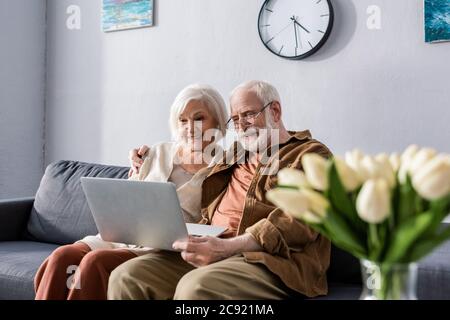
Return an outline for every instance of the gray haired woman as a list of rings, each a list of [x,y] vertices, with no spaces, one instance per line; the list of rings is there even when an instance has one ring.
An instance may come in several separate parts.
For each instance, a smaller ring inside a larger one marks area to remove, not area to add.
[[[176,185],[178,195],[186,222],[198,222],[201,218],[200,210],[201,192],[202,183],[210,171],[210,166],[204,155],[204,151],[225,134],[227,113],[224,101],[220,94],[211,86],[195,84],[187,87],[180,92],[172,105],[169,122],[171,131],[174,141],[157,144],[150,148],[146,146],[130,151],[130,161],[132,165],[129,174],[129,179],[134,180],[164,182],[170,181]],[[106,299],[108,279],[111,272],[121,264],[135,257],[152,251],[152,249],[129,244],[107,242],[101,239],[100,235],[86,237],[73,244],[60,247],[53,252],[44,262],[36,274],[35,281],[36,299],[56,299],[61,300],[90,299]],[[72,266],[77,266],[75,274],[69,278],[67,272]]]

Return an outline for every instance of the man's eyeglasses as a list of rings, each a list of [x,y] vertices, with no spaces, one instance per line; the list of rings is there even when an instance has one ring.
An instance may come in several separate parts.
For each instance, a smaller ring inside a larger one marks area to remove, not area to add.
[[[272,105],[273,101],[272,101],[267,104],[258,112],[254,112],[250,111],[245,113],[241,116],[238,116],[232,117],[227,121],[226,126],[228,128],[233,128],[237,130],[238,130],[241,124],[246,125],[253,125],[256,121],[259,116],[265,111],[265,109]]]

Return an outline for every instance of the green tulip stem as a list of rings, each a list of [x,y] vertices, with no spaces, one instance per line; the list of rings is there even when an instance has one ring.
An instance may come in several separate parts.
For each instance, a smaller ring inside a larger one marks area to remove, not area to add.
[[[395,213],[391,212],[388,217],[388,223],[389,229],[392,233],[394,231],[395,225],[394,214]]]
[[[370,233],[371,239],[375,245],[379,243],[379,240],[377,230],[377,225],[373,224],[370,224],[369,229],[370,227]]]
[[[389,264],[385,264],[381,266],[380,283],[381,281],[381,290],[377,293],[378,299],[383,300],[400,300],[405,298],[404,294],[405,294],[408,287],[407,281],[408,281],[406,274],[407,270],[399,270],[396,265]]]

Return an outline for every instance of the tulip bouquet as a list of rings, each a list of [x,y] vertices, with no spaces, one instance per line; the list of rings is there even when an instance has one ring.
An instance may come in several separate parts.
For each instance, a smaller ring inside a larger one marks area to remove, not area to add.
[[[380,278],[375,289],[375,298],[380,299],[401,298],[401,282],[392,271],[394,265],[412,263],[422,258],[442,243],[450,238],[450,227],[444,228],[442,222],[450,212],[450,155],[439,154],[434,150],[413,145],[407,148],[402,155],[394,154],[390,155],[382,154],[375,156],[364,155],[358,150],[346,153],[344,159],[337,157],[326,159],[316,154],[307,154],[302,157],[303,171],[287,168],[278,172],[278,187],[266,193],[267,199],[287,213],[302,221],[331,240],[335,245],[349,252],[363,261],[373,262],[380,266]]]

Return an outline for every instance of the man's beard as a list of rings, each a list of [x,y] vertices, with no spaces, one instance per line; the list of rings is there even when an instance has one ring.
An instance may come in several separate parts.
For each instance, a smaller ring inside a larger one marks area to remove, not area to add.
[[[244,132],[238,132],[238,140],[244,149],[250,152],[257,153],[267,148],[268,140],[268,130],[264,128],[257,128],[251,127],[253,128],[249,128]]]
[[[238,141],[242,146],[246,150],[253,153],[258,153],[263,152],[269,147],[272,140],[272,136],[278,132],[275,128],[275,125],[270,115],[266,116],[267,127],[263,128],[251,127],[244,131],[238,132]]]

